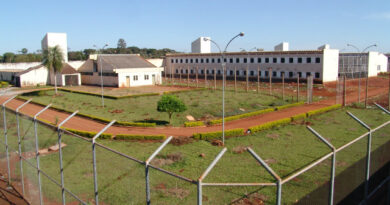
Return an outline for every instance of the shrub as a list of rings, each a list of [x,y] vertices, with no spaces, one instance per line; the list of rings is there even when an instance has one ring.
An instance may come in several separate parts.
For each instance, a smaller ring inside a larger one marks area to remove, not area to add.
[[[97,133],[98,132],[93,132],[78,130],[67,128],[65,129],[70,132],[71,132],[80,136],[82,136],[88,138],[93,138]],[[108,133],[102,133],[99,137],[98,139],[111,139],[113,135]]]
[[[166,139],[166,136],[164,135],[141,135],[123,134],[117,134],[114,139],[117,140],[162,140]]]
[[[307,112],[307,117],[308,117],[319,114],[324,113],[329,111],[334,110],[341,108],[341,104],[337,104],[335,105],[334,105],[326,107],[311,111]]]
[[[290,104],[282,105],[283,106],[278,106],[274,109],[276,110],[280,110],[292,107],[303,105],[305,103],[302,101],[299,102]]]
[[[215,132],[211,132],[201,133],[197,133],[193,134],[193,138],[196,139],[201,140],[205,140],[209,141],[214,139],[218,139],[222,137],[222,131],[219,131]],[[239,136],[244,135],[244,129],[240,128],[237,129],[225,130],[225,137],[235,137]]]
[[[128,122],[122,121],[118,121],[114,124],[125,126],[143,127],[156,127],[156,123],[139,122]]]
[[[279,126],[289,124],[291,122],[291,118],[284,118],[282,119],[265,123],[260,125],[254,126],[249,128],[249,131],[252,133],[258,132],[264,130],[270,129]]]
[[[258,115],[263,114],[274,111],[276,109],[272,108],[267,108],[269,109],[257,110],[259,111],[250,112],[242,114],[226,117],[225,118],[225,122],[227,122],[240,119],[254,116]],[[213,120],[209,121],[210,126],[211,125],[220,124],[222,123],[222,119],[215,119],[217,120]]]
[[[10,86],[9,85],[9,83],[5,81],[0,81],[0,86],[1,88],[6,87]]]
[[[306,113],[300,113],[302,114],[298,114],[291,117],[291,121],[295,121],[299,120],[304,119],[307,117]]]
[[[184,123],[184,127],[191,127],[204,126],[204,122],[202,121],[196,121],[192,122],[186,122]]]

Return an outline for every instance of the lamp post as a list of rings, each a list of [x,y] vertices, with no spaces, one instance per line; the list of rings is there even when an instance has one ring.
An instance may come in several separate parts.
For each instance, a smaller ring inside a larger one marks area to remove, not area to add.
[[[99,58],[100,69],[101,83],[101,90],[102,106],[104,109],[104,96],[103,81],[103,71],[102,73],[103,68],[101,60],[101,58]],[[100,49],[98,49],[99,48],[95,45],[92,46],[94,47],[99,50],[99,53],[102,54],[104,49],[104,48],[108,46],[108,44],[106,44]]]
[[[256,47],[254,47],[248,51],[244,50],[246,49],[240,48],[242,51],[242,52],[246,52],[247,56],[246,69],[246,92],[248,92],[249,88],[249,83],[248,79],[249,73],[248,74],[249,68],[249,52],[251,52],[251,51],[256,49]]]
[[[376,43],[368,46],[360,52],[360,49],[356,47],[357,46],[350,44],[348,44],[346,45],[354,48],[358,51],[359,55],[360,62],[362,65],[362,54],[368,49],[372,47],[377,47]],[[365,108],[367,108],[368,94],[368,81],[369,73],[368,66],[369,56],[367,56],[367,61],[366,78],[366,82],[365,99]],[[359,90],[359,97],[360,95],[360,88]],[[360,96],[359,98],[359,103],[360,101]],[[360,78],[359,77],[359,82],[360,82]],[[360,83],[359,84],[359,89],[360,87]]]
[[[214,41],[208,38],[204,38],[204,41],[209,41],[213,43],[218,49],[220,53],[221,57],[221,63],[223,74],[222,73],[223,77],[222,96],[222,141],[224,146],[225,144],[225,103],[225,84],[226,78],[225,80],[226,74],[226,69],[225,54],[229,45],[232,41],[238,37],[241,37],[245,35],[243,34],[245,33],[241,32],[240,33],[233,37],[227,44],[224,50],[223,51],[221,50],[219,45]]]

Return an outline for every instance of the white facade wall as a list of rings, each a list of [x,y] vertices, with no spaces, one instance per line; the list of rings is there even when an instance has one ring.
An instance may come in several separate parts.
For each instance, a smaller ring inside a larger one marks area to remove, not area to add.
[[[211,43],[210,41],[206,41],[203,39],[210,39],[210,37],[199,37],[199,38],[192,42],[191,47],[191,52],[194,53],[210,53],[211,51]]]
[[[35,86],[39,84],[40,85],[47,85],[48,81],[48,71],[46,67],[40,67],[40,68],[32,70],[31,71],[20,75],[20,83],[21,87],[28,86]]]
[[[76,70],[77,70],[86,62],[84,61],[69,61],[68,64]]]
[[[68,51],[67,46],[67,34],[65,33],[47,33],[41,41],[42,49],[43,50],[47,49],[49,47],[54,47],[57,45],[60,47],[63,53],[63,56],[64,62],[68,62],[68,54],[67,56]]]
[[[378,73],[387,71],[388,58],[384,54],[376,52],[369,52],[368,55],[368,74],[370,77],[373,76],[377,76]]]
[[[163,66],[164,60],[165,59],[146,59],[147,61],[151,63],[157,67],[163,67],[164,65]]]
[[[324,49],[323,52],[324,52],[323,59],[325,59],[321,62],[323,62],[323,79],[322,77],[323,82],[329,82],[334,81],[336,80],[338,76],[339,58],[339,50],[333,49]]]
[[[289,43],[287,42],[283,42],[279,44],[274,47],[274,51],[288,51],[289,49]]]
[[[0,70],[5,69],[16,69],[25,70],[31,67],[34,67],[41,64],[41,62],[25,62],[21,63],[0,63]]]
[[[150,85],[162,84],[161,71],[162,73],[163,68],[159,67],[160,68],[140,68],[122,69],[118,69],[114,70],[118,73],[118,87],[132,87]],[[153,82],[153,75],[155,76]],[[149,76],[147,77],[145,79],[145,76]]]

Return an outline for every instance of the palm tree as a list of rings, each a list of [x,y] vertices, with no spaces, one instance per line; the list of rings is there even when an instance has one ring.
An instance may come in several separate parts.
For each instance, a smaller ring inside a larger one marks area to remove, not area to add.
[[[43,60],[42,64],[50,71],[48,72],[52,71],[54,72],[55,90],[56,95],[57,93],[57,74],[62,71],[63,65],[63,56],[61,48],[57,45],[54,47],[49,47],[49,48],[44,50],[43,53]]]

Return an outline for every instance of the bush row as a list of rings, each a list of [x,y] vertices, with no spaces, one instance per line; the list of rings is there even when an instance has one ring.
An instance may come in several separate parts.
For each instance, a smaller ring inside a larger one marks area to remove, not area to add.
[[[304,119],[311,116],[323,113],[340,108],[342,106],[339,104],[335,104],[337,105],[334,105],[326,107],[300,114],[293,116],[289,118],[285,118],[278,120],[265,123],[261,125],[254,126],[249,128],[248,130],[252,133],[258,132],[264,130],[269,129],[280,126],[288,124],[293,121]]]
[[[0,86],[1,88],[6,87],[10,86],[9,85],[9,83],[5,81],[0,81]]]
[[[93,132],[77,130],[68,128],[64,128],[68,131],[78,135],[81,136],[88,138],[93,138],[97,133],[98,132]],[[98,139],[112,139],[112,136],[114,135],[107,133],[102,133],[99,137]]]
[[[199,140],[205,140],[209,141],[215,139],[220,139],[222,136],[222,131],[219,131],[215,132],[197,133],[193,134],[193,138]],[[235,137],[239,136],[244,135],[244,129],[240,128],[237,129],[225,130],[225,137]]]
[[[118,121],[114,124],[119,125],[126,126],[145,127],[155,127],[156,125],[156,123],[142,123],[132,122]],[[107,123],[111,122],[111,120],[106,118],[96,116],[78,112],[77,115],[80,116],[97,121],[105,123]],[[70,113],[73,113],[73,111],[68,110],[52,105],[50,108],[58,111]],[[35,101],[31,101],[31,103],[32,103],[43,106],[47,106],[47,104],[42,103]],[[24,100],[28,100],[26,98],[18,96],[17,98],[26,101]]]
[[[191,127],[204,126],[204,122],[202,121],[195,121],[191,122],[186,122],[184,123],[184,127]]]
[[[166,138],[166,136],[164,135],[141,135],[123,134],[117,134],[114,139],[117,140],[165,140]]]
[[[302,105],[305,103],[303,102],[299,102],[297,103],[289,104],[281,106],[278,106],[274,108],[269,108],[257,111],[245,113],[243,114],[226,117],[225,118],[225,122],[227,122],[240,119],[254,116],[271,112],[288,108]],[[220,124],[222,123],[222,119],[217,119],[215,120],[208,121],[210,125]]]
[[[158,93],[146,93],[142,94],[136,94],[132,95],[118,96],[107,95],[103,95],[105,98],[114,99],[133,98],[131,97],[151,96],[155,96],[160,94]],[[82,91],[77,91],[64,88],[57,88],[60,90],[73,93],[83,94],[88,95],[101,97],[101,94],[88,92]]]

